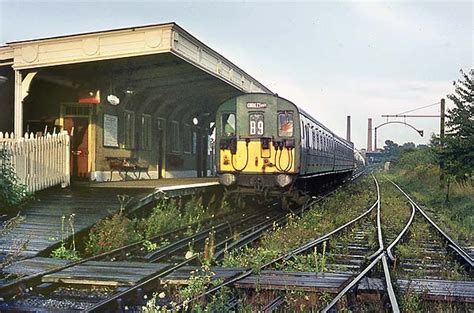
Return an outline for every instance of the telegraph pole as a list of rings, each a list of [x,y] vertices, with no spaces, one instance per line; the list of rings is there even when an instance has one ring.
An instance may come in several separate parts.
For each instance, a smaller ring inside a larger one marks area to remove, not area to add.
[[[440,104],[440,151],[442,152],[444,148],[445,128],[445,100],[446,99],[442,98]],[[440,159],[439,163],[440,169],[440,188],[444,190],[444,166],[445,168],[444,158],[443,154],[441,152]]]

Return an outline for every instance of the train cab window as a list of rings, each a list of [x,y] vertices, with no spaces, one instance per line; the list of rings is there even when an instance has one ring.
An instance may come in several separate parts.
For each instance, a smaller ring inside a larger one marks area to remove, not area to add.
[[[278,132],[278,136],[283,137],[292,137],[293,135],[293,114],[292,112],[288,112],[284,111],[286,112],[279,112],[278,115],[278,123],[279,127]]]
[[[222,132],[223,136],[235,136],[236,133],[235,128],[235,113],[223,113],[222,116],[222,126],[223,124]]]
[[[264,133],[264,117],[262,113],[250,113],[249,116],[249,134],[252,135],[263,135]]]

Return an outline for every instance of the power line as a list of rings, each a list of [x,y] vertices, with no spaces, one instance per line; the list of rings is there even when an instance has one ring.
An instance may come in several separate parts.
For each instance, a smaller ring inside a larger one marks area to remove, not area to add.
[[[420,107],[414,109],[399,113],[396,115],[401,115],[415,111],[426,108],[437,105],[441,104],[439,103],[441,102],[438,102],[428,105]]]

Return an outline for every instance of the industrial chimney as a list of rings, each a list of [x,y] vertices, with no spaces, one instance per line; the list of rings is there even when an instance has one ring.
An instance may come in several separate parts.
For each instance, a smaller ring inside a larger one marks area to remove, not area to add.
[[[346,128],[347,126],[346,133],[346,140],[350,142],[351,142],[351,116],[347,116],[347,123]]]
[[[367,146],[367,150],[368,152],[372,151],[372,118],[368,118],[368,131]]]

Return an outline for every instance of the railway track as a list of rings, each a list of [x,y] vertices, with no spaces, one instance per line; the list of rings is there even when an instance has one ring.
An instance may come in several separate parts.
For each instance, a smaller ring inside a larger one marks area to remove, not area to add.
[[[405,292],[421,293],[425,300],[444,301],[460,301],[466,303],[461,305],[462,309],[473,310],[474,286],[472,276],[473,261],[471,256],[467,253],[439,227],[435,223],[400,187],[394,184],[405,198],[408,205],[402,226],[397,229],[385,228],[381,221],[382,214],[390,214],[381,210],[381,199],[377,181],[374,177],[378,192],[376,201],[362,214],[338,228],[289,252],[261,266],[256,272],[250,268],[239,271],[228,277],[222,283],[191,299],[179,304],[178,308],[188,308],[195,302],[204,301],[227,285],[242,288],[266,288],[277,290],[284,285],[292,285],[296,288],[299,282],[302,288],[308,288],[308,281],[321,278],[314,273],[286,272],[274,270],[276,264],[280,264],[277,269],[284,268],[284,264],[318,246],[328,245],[334,258],[325,271],[329,274],[353,271],[342,285],[344,286],[321,312],[332,312],[337,304],[350,293],[357,292],[361,297],[349,297],[349,304],[354,310],[368,303],[363,294],[374,292],[383,296],[372,306],[384,310],[400,311],[399,301],[405,309]],[[258,309],[264,312],[270,312],[285,307],[289,302],[284,293],[277,293]],[[422,252],[419,258],[409,259],[398,256],[398,248],[402,241],[408,242],[416,249]],[[430,229],[424,241],[410,239],[410,232],[421,230],[422,225]],[[350,227],[353,241],[348,244],[340,244],[341,233],[347,232]],[[227,307],[235,309],[240,301],[234,297],[227,303]],[[368,246],[367,241],[373,233],[369,229],[375,229],[375,245]],[[384,239],[383,232],[396,234]],[[375,224],[372,218],[376,211]],[[422,268],[422,271],[412,270]],[[451,279],[457,275],[457,280]]]
[[[221,283],[209,289],[205,292],[195,297],[177,305],[176,309],[186,309],[193,303],[210,296],[225,287],[228,286],[234,285],[250,276],[256,272],[261,272],[273,267],[279,263],[284,263],[289,261],[293,258],[310,250],[328,241],[331,237],[341,233],[349,228],[354,226],[372,213],[376,207],[379,212],[380,196],[379,192],[377,192],[377,197],[373,203],[361,214],[352,220],[332,231],[316,239],[309,241],[302,245],[264,264],[257,269],[257,271],[251,268],[247,268],[234,274]],[[268,309],[273,309],[285,303],[284,298],[277,297],[265,306]],[[374,176],[374,182],[378,191],[378,183]],[[353,180],[357,179],[361,174],[361,173],[353,178]],[[231,300],[235,304],[239,302],[233,299]],[[365,233],[361,231],[362,237],[365,237]],[[340,263],[339,266],[343,266],[348,264]],[[310,206],[315,203],[311,203],[307,206]],[[228,306],[232,306],[230,303]]]
[[[91,286],[65,286],[58,284],[44,288],[43,278],[66,271],[73,273],[75,268],[83,270],[82,265],[88,265],[94,262],[105,261],[112,260],[116,261],[123,260],[130,260],[150,263],[160,261],[168,261],[167,266],[160,270],[160,274],[165,274],[170,270],[191,262],[197,258],[198,254],[186,260],[172,260],[179,253],[183,255],[182,250],[188,248],[189,244],[200,245],[208,236],[210,232],[227,237],[255,223],[266,221],[272,221],[276,219],[275,211],[265,211],[257,214],[240,216],[232,221],[222,222],[222,217],[206,221],[208,227],[192,235],[183,235],[190,229],[186,227],[165,233],[148,240],[152,242],[170,241],[172,242],[151,253],[144,254],[142,250],[143,245],[142,241],[119,248],[75,262],[63,264],[51,270],[22,278],[0,287],[0,294],[4,302],[10,299],[10,305],[3,304],[0,310],[29,310],[28,304],[40,303],[50,295],[61,298],[57,305],[65,309],[63,303],[67,303],[72,308],[84,309],[106,301],[114,291],[109,288],[103,288],[97,292],[83,292]],[[148,286],[147,282],[152,281],[153,277],[148,277],[141,285]],[[84,301],[84,306],[79,305],[74,302]],[[118,288],[119,294],[124,289],[131,288]],[[103,264],[114,264],[119,262],[109,262]],[[48,304],[54,301],[44,301]],[[27,303],[24,306],[18,303]],[[33,297],[36,301],[30,301]],[[98,295],[93,297],[92,293]]]
[[[2,305],[2,310],[35,310],[34,306],[46,299],[45,305],[52,305],[52,309],[59,309],[84,310],[90,312],[115,311],[123,309],[127,306],[143,305],[143,296],[150,291],[159,288],[159,279],[176,270],[186,265],[195,263],[203,254],[204,244],[211,234],[216,238],[217,243],[214,248],[216,260],[222,258],[224,252],[239,249],[258,240],[268,230],[277,225],[286,224],[289,214],[274,214],[270,216],[266,214],[257,214],[253,216],[243,217],[232,223],[218,223],[191,236],[180,236],[184,229],[175,230],[152,238],[151,241],[159,242],[165,239],[173,239],[172,243],[168,244],[153,252],[138,257],[139,261],[150,263],[155,262],[167,262],[163,268],[131,287],[109,288],[98,288],[91,292],[90,286],[85,285],[79,286],[67,284],[46,284],[42,281],[45,276],[68,270],[73,272],[82,265],[99,260],[120,260],[129,259],[131,253],[139,251],[142,243],[136,243],[76,262],[66,264],[51,270],[20,279],[10,284],[0,287],[0,294],[4,300],[11,299],[8,305]],[[183,258],[183,251],[187,249],[191,243],[201,252],[195,253],[190,257]],[[307,209],[309,204],[298,209],[298,214]],[[354,178],[358,177],[363,173],[359,173]],[[134,261],[138,260],[135,255]]]

